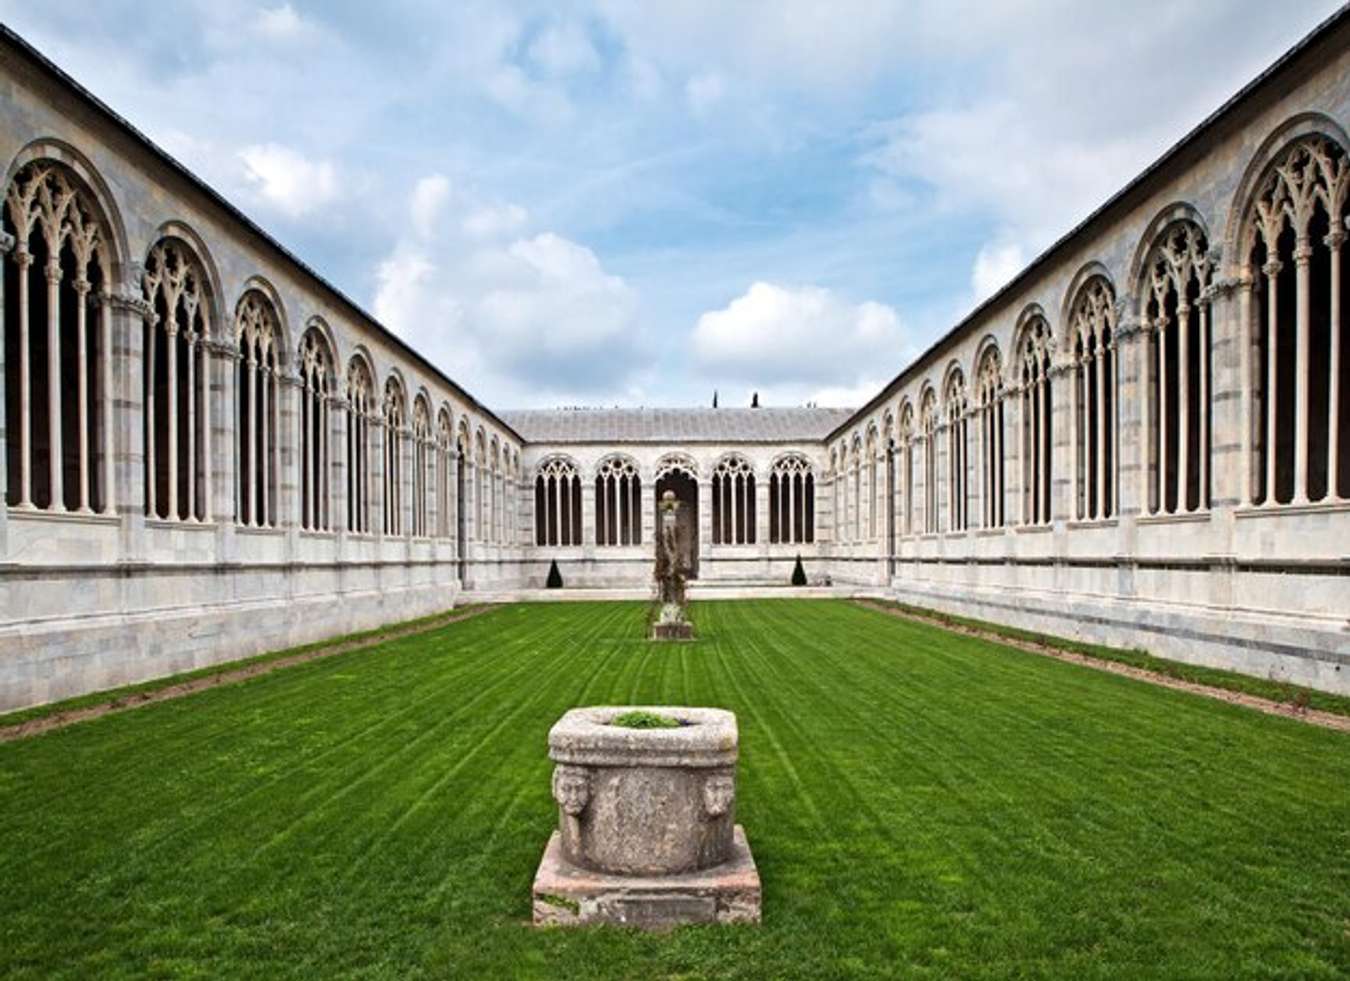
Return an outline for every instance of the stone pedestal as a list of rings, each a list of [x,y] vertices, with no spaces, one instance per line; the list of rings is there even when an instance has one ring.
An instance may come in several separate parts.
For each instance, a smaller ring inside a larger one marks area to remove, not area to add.
[[[692,923],[760,923],[762,885],[742,827],[736,824],[730,859],[706,870],[663,876],[627,876],[591,871],[569,863],[563,855],[560,832],[552,833],[534,882],[532,898],[534,925],[576,926],[606,924],[657,930]]]
[[[672,707],[606,707],[575,709],[565,714],[549,733],[549,756],[556,762],[553,789],[560,819],[537,873],[533,891],[534,923],[576,925],[601,923],[659,929],[683,923],[759,922],[760,882],[743,830],[734,823],[738,736],[734,713],[716,709]],[[612,725],[612,720],[633,710],[659,714],[682,723],[675,728],[635,729]]]
[[[685,621],[659,622],[653,624],[651,634],[651,640],[692,640],[694,635],[692,623]]]

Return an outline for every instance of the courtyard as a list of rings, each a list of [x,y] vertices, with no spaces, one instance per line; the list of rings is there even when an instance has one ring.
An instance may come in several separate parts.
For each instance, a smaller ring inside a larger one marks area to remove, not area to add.
[[[1030,654],[839,601],[762,600],[696,603],[697,642],[659,646],[645,641],[646,607],[638,602],[505,605],[450,626],[0,746],[0,975],[8,977],[225,976],[752,978],[909,977],[1343,976],[1350,967],[1350,740],[1343,734]],[[734,709],[742,733],[738,814],[753,843],[765,889],[762,927],[685,929],[654,935],[615,930],[533,930],[529,925],[529,884],[555,816],[544,749],[547,730],[567,708],[592,704],[686,704]]]

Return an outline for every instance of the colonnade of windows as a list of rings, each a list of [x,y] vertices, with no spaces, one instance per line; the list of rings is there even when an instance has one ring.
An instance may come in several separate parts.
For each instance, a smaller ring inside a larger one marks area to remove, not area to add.
[[[135,504],[147,518],[164,522],[202,523],[231,518],[241,526],[270,530],[293,520],[306,531],[370,533],[374,478],[384,507],[380,528],[387,534],[448,538],[455,535],[457,453],[446,409],[433,433],[426,396],[419,394],[408,425],[406,393],[392,377],[377,407],[373,372],[358,353],[340,373],[329,333],[315,317],[290,353],[276,295],[258,280],[247,283],[223,327],[215,320],[222,305],[196,239],[173,223],[149,246],[134,283],[135,301],[118,289],[109,220],[89,181],[63,162],[39,158],[16,168],[0,208],[2,238],[14,240],[3,260],[6,418],[6,506],[18,510],[114,513],[113,308],[128,310],[139,324],[139,337],[124,350],[139,357],[131,382],[139,393],[140,500]],[[510,542],[518,453],[503,446],[489,505],[491,541]],[[215,499],[216,478],[227,466],[234,479],[223,508]],[[220,448],[211,443],[221,430],[231,433]]]

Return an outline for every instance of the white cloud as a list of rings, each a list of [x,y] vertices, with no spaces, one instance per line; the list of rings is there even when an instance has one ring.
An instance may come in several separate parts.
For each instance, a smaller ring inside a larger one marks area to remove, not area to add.
[[[988,243],[980,249],[973,266],[971,278],[971,285],[974,301],[978,303],[991,296],[1014,277],[1026,264],[1028,260],[1017,242]]]
[[[613,28],[624,37],[629,46],[681,75],[716,70],[771,85],[805,89],[841,90],[872,78],[894,59],[897,45],[912,32],[910,5],[869,0],[839,0],[825,5],[811,0],[739,0],[733,4],[714,0],[683,0],[679,3],[651,3],[644,0],[601,0],[599,5]]]
[[[600,57],[586,32],[577,25],[571,23],[551,26],[541,32],[530,45],[528,52],[530,60],[547,73],[556,76],[564,76],[597,70],[601,66]]]
[[[245,166],[244,179],[261,197],[292,218],[300,217],[336,200],[341,195],[341,187],[335,166],[327,160],[311,161],[290,148],[277,144],[260,144],[246,147],[238,153]]]
[[[714,73],[703,73],[690,78],[686,84],[685,92],[691,111],[697,116],[702,116],[724,96],[724,84],[720,76]]]
[[[262,8],[258,11],[254,21],[255,30],[262,35],[275,40],[285,40],[297,37],[305,33],[308,27],[288,2],[276,8]]]
[[[722,309],[705,312],[698,319],[693,334],[693,350],[698,364],[712,376],[751,382],[789,398],[820,394],[853,394],[873,379],[878,365],[899,365],[911,354],[909,340],[894,309],[874,300],[853,304],[828,289],[816,286],[788,286],[758,281]]]
[[[542,123],[553,124],[566,122],[574,116],[574,108],[566,95],[552,86],[534,81],[517,64],[503,63],[497,65],[488,75],[483,84],[488,95],[501,106],[520,116]]]
[[[410,217],[414,230],[419,237],[425,239],[433,237],[441,215],[450,196],[450,182],[442,175],[436,174],[420,178],[414,186],[410,201]]]
[[[482,206],[475,209],[463,218],[462,227],[464,232],[475,238],[489,238],[512,234],[524,226],[528,218],[528,213],[522,206],[512,203],[498,206]]]
[[[632,388],[643,340],[636,321],[638,295],[624,279],[608,272],[592,250],[552,231],[523,234],[529,216],[517,204],[486,205],[459,191],[452,195],[433,177],[419,181],[411,196],[449,198],[447,218],[432,236],[422,235],[402,241],[377,267],[376,316],[426,355],[495,404],[549,404]]]

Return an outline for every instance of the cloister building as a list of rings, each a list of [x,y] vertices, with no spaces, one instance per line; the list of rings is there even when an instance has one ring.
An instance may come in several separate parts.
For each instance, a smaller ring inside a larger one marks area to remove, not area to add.
[[[2,253],[4,502],[0,520],[0,710],[34,704],[447,609],[467,595],[498,596],[541,586],[556,560],[568,592],[648,588],[657,497],[668,489],[680,499],[698,590],[785,586],[799,556],[811,579],[940,609],[1345,692],[1350,688],[1350,270],[1345,269],[1350,218],[1350,15],[1343,9],[1239,93],[900,372],[862,408],[655,409],[491,411],[14,34],[0,28],[0,160],[5,161]]]

